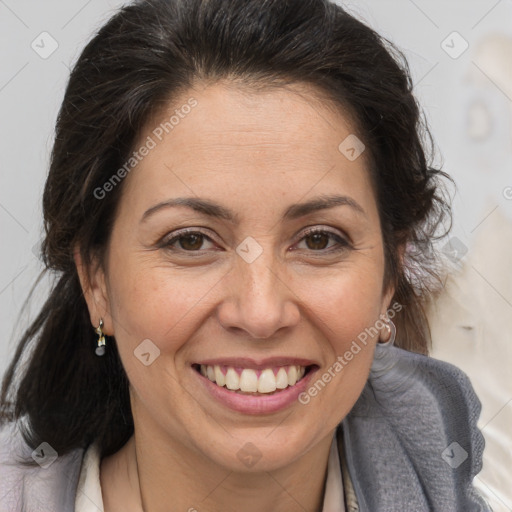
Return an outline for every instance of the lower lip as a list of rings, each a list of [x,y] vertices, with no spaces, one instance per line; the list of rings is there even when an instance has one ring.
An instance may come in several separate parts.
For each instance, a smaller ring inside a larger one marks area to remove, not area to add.
[[[307,388],[312,377],[319,368],[313,368],[297,383],[293,386],[289,386],[283,390],[271,395],[263,395],[259,396],[251,395],[243,395],[219,386],[205,377],[193,368],[190,369],[198,376],[202,384],[213,397],[224,405],[231,409],[245,414],[258,415],[273,413],[284,409],[293,403],[298,401],[298,396]]]

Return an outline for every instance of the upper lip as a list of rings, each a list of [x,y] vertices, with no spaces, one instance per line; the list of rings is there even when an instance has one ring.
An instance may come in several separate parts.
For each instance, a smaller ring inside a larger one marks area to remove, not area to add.
[[[275,357],[260,359],[229,357],[209,359],[198,361],[195,364],[215,366],[215,365],[222,366],[241,367],[255,370],[275,367],[296,365],[305,367],[318,364],[311,360],[302,358],[279,356],[280,357]]]

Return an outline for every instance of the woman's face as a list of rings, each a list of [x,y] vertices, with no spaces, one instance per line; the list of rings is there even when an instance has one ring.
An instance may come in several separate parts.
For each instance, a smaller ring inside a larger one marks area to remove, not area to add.
[[[89,301],[92,323],[103,317],[106,333],[114,336],[130,382],[135,427],[169,446],[176,446],[237,472],[251,467],[240,454],[255,452],[258,470],[277,468],[291,463],[328,436],[354,405],[367,379],[377,336],[371,337],[355,351],[353,342],[387,310],[393,291],[383,291],[384,255],[378,212],[363,152],[360,156],[339,144],[354,133],[345,118],[312,98],[307,99],[288,89],[254,92],[220,84],[187,93],[143,132],[136,147],[150,147],[123,181],[123,192],[111,237],[105,270],[96,272]],[[212,382],[220,370],[231,388],[259,389],[262,393],[243,394]],[[292,387],[294,366],[308,370],[302,380]],[[207,377],[197,371],[203,363]],[[323,199],[338,197],[320,207]],[[312,227],[320,233],[307,234]],[[181,205],[172,205],[180,197]]]

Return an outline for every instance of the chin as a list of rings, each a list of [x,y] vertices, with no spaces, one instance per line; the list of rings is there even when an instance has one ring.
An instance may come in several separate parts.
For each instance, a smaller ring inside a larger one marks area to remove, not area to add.
[[[241,473],[255,473],[265,471],[274,471],[293,463],[314,445],[315,438],[306,438],[295,428],[291,427],[295,435],[289,435],[290,428],[284,428],[279,432],[280,427],[274,426],[270,428],[265,428],[263,433],[261,428],[247,429],[242,429],[239,435],[225,433],[224,439],[214,440],[216,439],[205,434],[204,438],[210,440],[210,444],[203,448],[205,456],[209,457],[216,465],[221,466],[230,471]]]

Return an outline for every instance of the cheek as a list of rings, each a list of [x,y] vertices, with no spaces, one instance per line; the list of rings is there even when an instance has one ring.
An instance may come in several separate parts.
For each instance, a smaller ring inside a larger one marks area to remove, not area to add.
[[[322,329],[333,350],[337,355],[345,352],[353,340],[373,326],[378,319],[381,311],[382,301],[382,274],[375,269],[370,268],[362,269],[343,270],[323,280],[309,283],[307,288],[309,305],[311,306],[312,321]],[[369,336],[367,342],[372,341]]]
[[[326,425],[333,427],[349,412],[360,395],[367,380],[373,359],[373,348],[378,339],[379,331],[374,327],[381,310],[381,274],[376,271],[360,272],[355,270],[340,272],[336,277],[310,285],[308,289],[308,301],[315,309],[311,309],[312,321],[321,332],[324,343],[324,364],[301,398],[301,403],[321,411]]]
[[[145,339],[151,339],[162,352],[172,353],[179,349],[192,334],[194,321],[208,303],[208,294],[220,280],[216,272],[206,272],[200,276],[183,269],[178,270],[166,265],[155,265],[149,257],[133,257],[117,258],[118,264],[113,265],[109,277],[110,302],[116,336],[120,351],[133,351]]]

